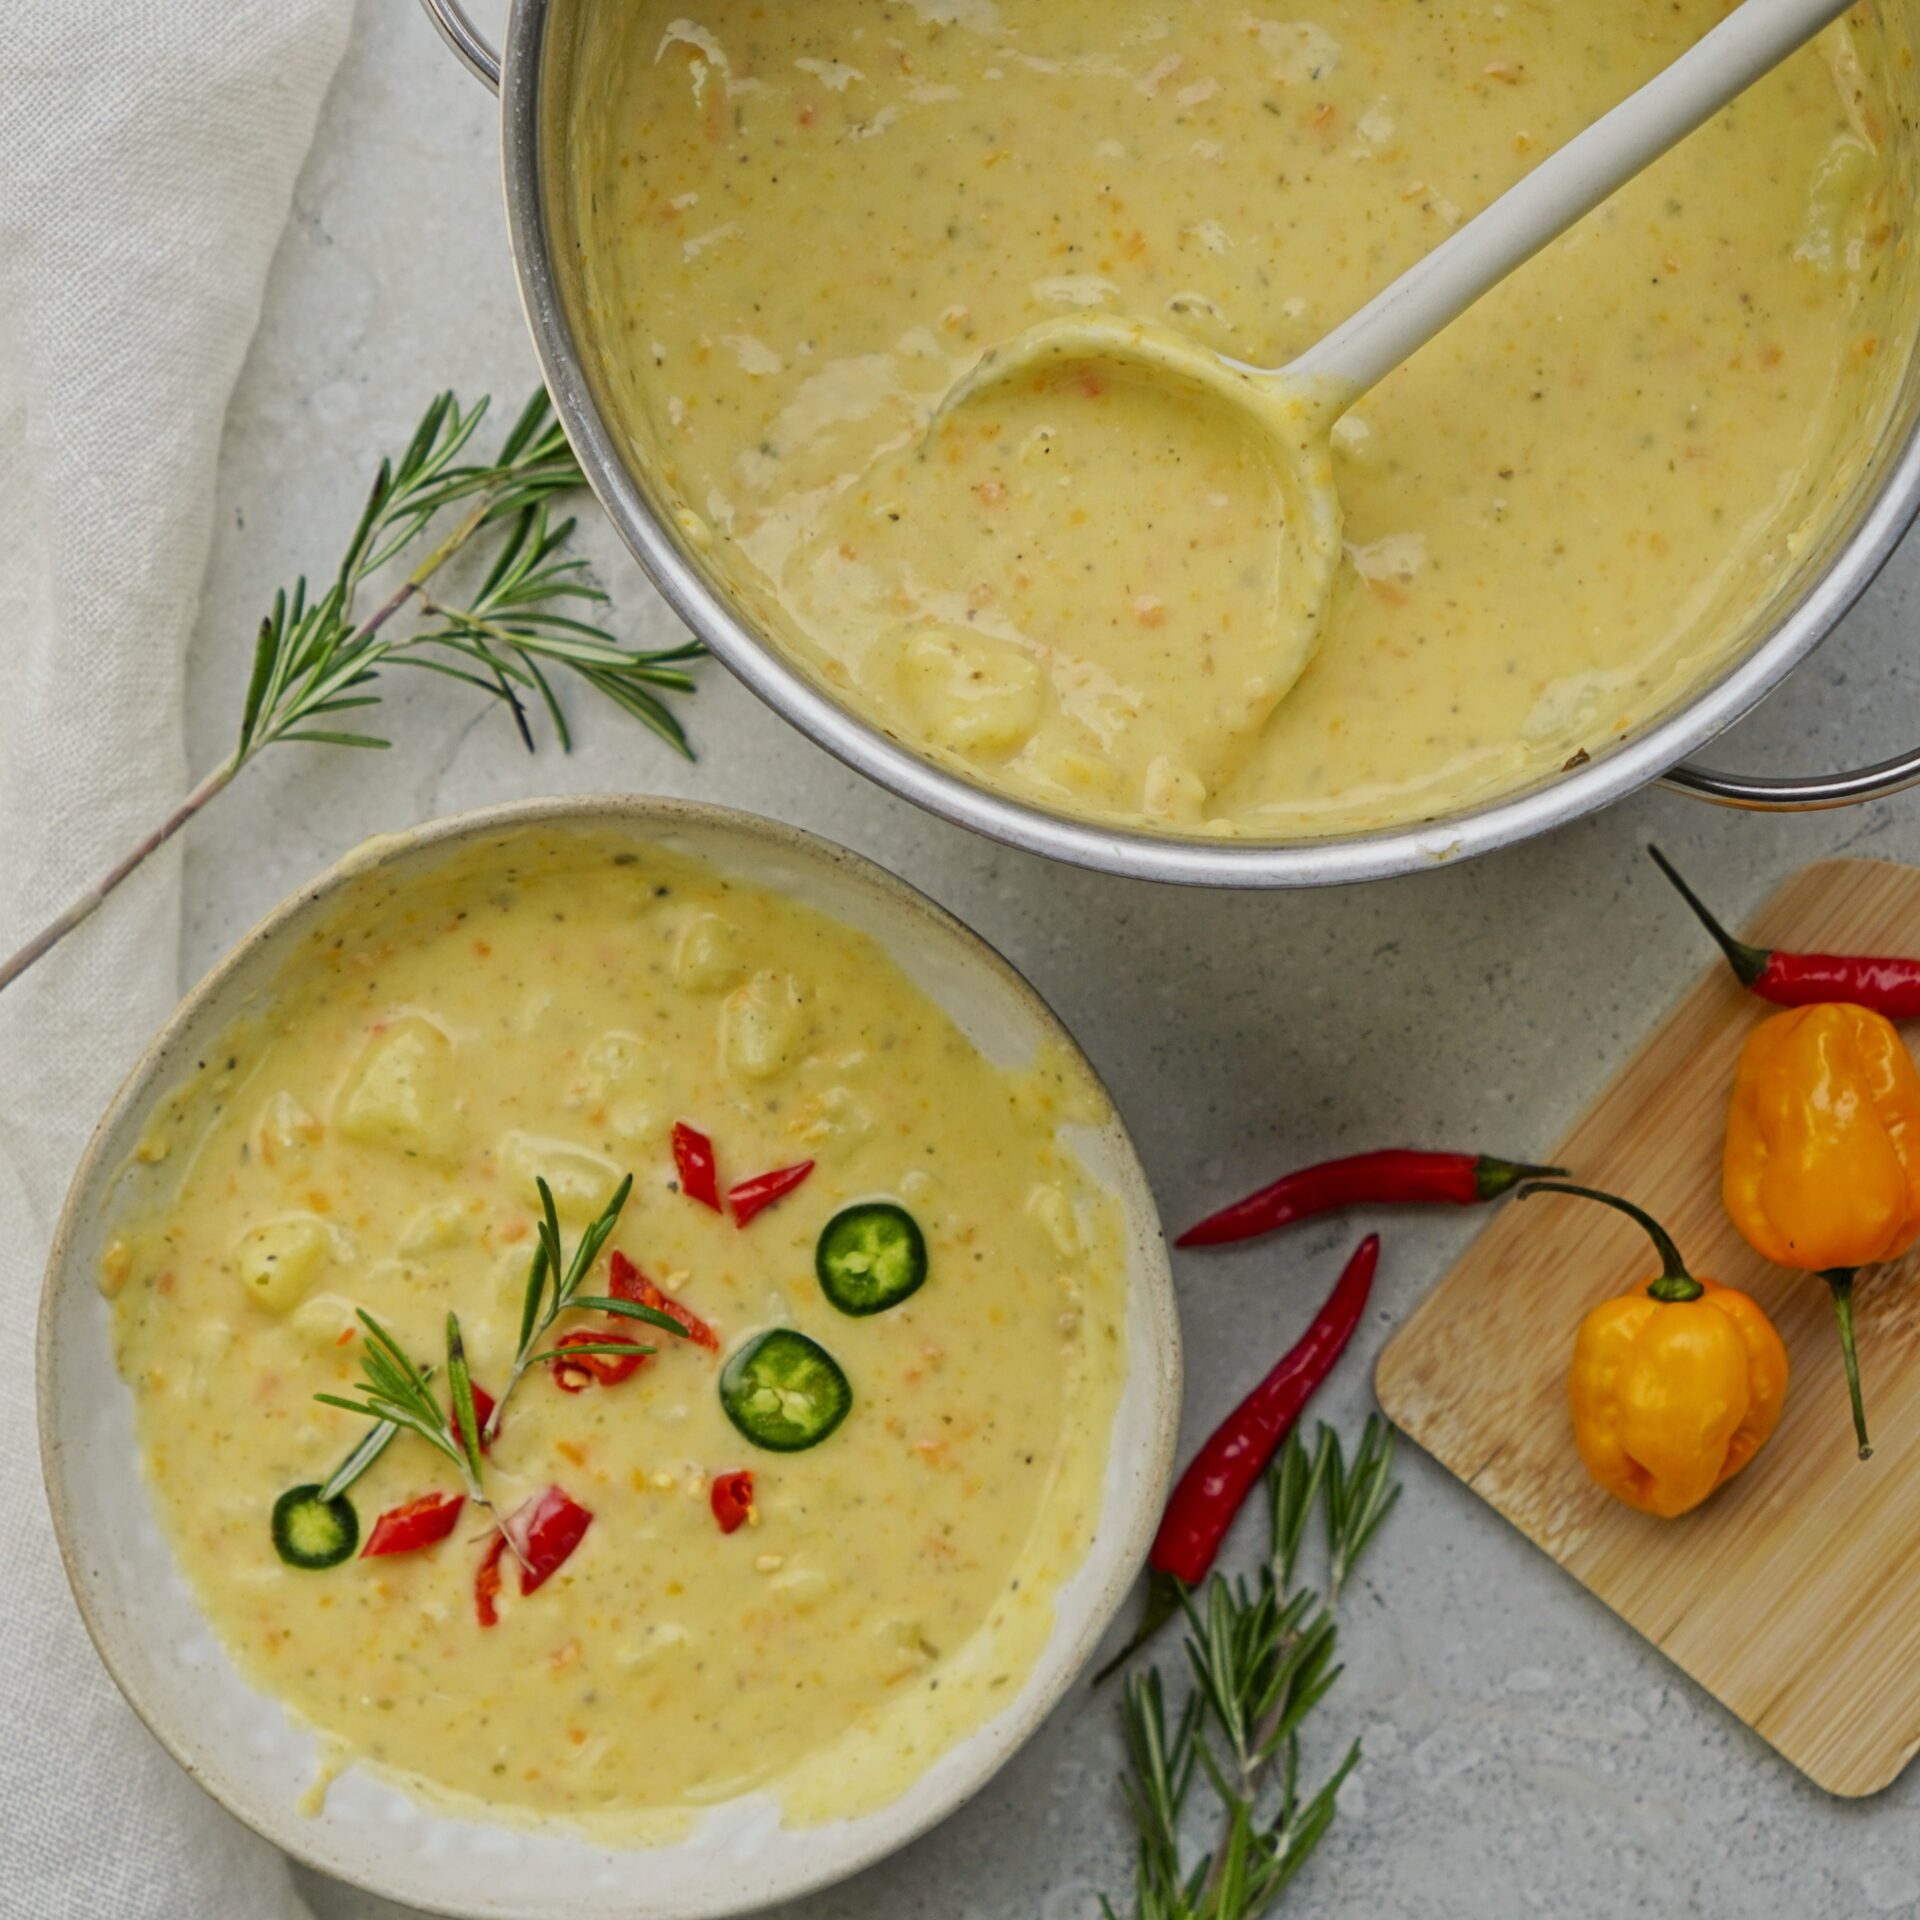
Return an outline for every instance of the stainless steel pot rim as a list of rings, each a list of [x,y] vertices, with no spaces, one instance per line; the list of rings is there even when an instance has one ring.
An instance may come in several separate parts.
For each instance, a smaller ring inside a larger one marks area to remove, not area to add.
[[[1421,871],[1503,847],[1566,824],[1655,781],[1695,798],[1756,810],[1805,810],[1853,804],[1920,784],[1920,749],[1844,774],[1783,779],[1723,773],[1680,763],[1758,704],[1823,640],[1875,577],[1920,509],[1920,413],[1909,423],[1873,497],[1832,562],[1743,660],[1638,738],[1532,788],[1453,817],[1352,836],[1282,843],[1169,836],[1064,816],[992,791],[935,765],[839,705],[741,621],[641,495],[592,394],[561,300],[539,178],[540,66],[551,0],[513,0],[503,55],[497,58],[467,20],[459,0],[423,0],[441,30],[476,75],[500,90],[504,195],[520,288],[543,373],[590,486],[664,599],[738,679],[835,757],[935,814],[1026,851],[1116,875],[1193,885],[1262,889],[1339,884]]]

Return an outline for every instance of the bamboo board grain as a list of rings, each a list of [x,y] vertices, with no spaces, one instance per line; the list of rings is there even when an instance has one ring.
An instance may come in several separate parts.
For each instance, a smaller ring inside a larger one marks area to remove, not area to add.
[[[1768,1012],[1715,963],[1551,1156],[1583,1181],[1630,1195],[1666,1221],[1694,1270],[1751,1292],[1775,1319],[1790,1353],[1790,1389],[1780,1428],[1754,1465],[1689,1516],[1663,1523],[1617,1503],[1589,1483],[1572,1444],[1564,1377],[1576,1325],[1588,1306],[1649,1276],[1649,1247],[1637,1228],[1588,1202],[1544,1196],[1504,1207],[1383,1352],[1375,1380],[1387,1416],[1814,1781],[1835,1795],[1868,1795],[1892,1783],[1920,1745],[1920,1288],[1913,1259],[1862,1276],[1858,1291],[1862,1369],[1875,1454],[1856,1460],[1827,1292],[1820,1280],[1768,1266],[1739,1239],[1718,1202],[1725,1104],[1745,1034]],[[1920,953],[1920,869],[1848,859],[1812,866],[1784,884],[1745,935],[1763,944],[1837,951]]]

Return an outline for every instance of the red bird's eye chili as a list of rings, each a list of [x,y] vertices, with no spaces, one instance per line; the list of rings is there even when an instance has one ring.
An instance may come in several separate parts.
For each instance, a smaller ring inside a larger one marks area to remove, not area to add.
[[[796,1189],[811,1173],[816,1162],[810,1159],[801,1163],[764,1173],[737,1184],[728,1191],[727,1200],[739,1228],[744,1228],[761,1212]]]
[[[591,1525],[593,1514],[553,1484],[514,1511],[504,1522],[504,1537],[510,1539],[520,1561],[520,1593],[529,1596],[548,1580],[569,1558]]]
[[[1177,1482],[1149,1555],[1149,1587],[1140,1625],[1123,1650],[1094,1677],[1103,1680],[1178,1611],[1182,1592],[1204,1580],[1239,1509],[1350,1341],[1368,1299],[1378,1265],[1380,1242],[1376,1234],[1362,1241],[1305,1334],[1212,1434]]]
[[[504,1534],[496,1532],[476,1571],[474,1594],[477,1620],[481,1628],[491,1628],[498,1623],[498,1611],[495,1603],[501,1587],[500,1563],[508,1544]]]
[[[1920,959],[1798,953],[1760,947],[1736,940],[1711,913],[1656,846],[1647,851],[1725,955],[1742,986],[1764,999],[1787,1008],[1838,1001],[1863,1006],[1894,1021],[1920,1017]]]
[[[384,1513],[376,1520],[360,1558],[410,1553],[441,1541],[452,1531],[466,1498],[462,1493],[429,1493]]]
[[[1391,1204],[1478,1204],[1498,1198],[1526,1179],[1565,1172],[1481,1155],[1408,1150],[1384,1150],[1341,1158],[1298,1170],[1211,1215],[1181,1234],[1174,1244],[1181,1248],[1222,1245],[1251,1239],[1316,1215],[1356,1206]]]
[[[750,1470],[740,1470],[715,1476],[712,1483],[710,1501],[713,1515],[723,1534],[730,1535],[749,1520],[753,1505],[754,1477]]]
[[[718,1182],[717,1159],[711,1138],[684,1122],[676,1122],[672,1132],[672,1149],[681,1189],[685,1195],[716,1212],[722,1211]]]

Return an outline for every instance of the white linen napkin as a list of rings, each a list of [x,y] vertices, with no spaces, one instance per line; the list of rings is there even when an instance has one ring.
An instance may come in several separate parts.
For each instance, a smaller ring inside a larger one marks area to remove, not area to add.
[[[0,0],[0,954],[13,950],[165,814],[185,786],[182,733],[183,654],[197,611],[222,423],[321,101],[347,38],[350,0]],[[0,1915],[38,1920],[295,1920],[303,1913],[282,1858],[210,1803],[139,1726],[98,1663],[69,1600],[41,1490],[32,1401],[33,1334],[42,1263],[66,1182],[92,1123],[177,994],[177,861],[166,854],[0,1001],[0,1701]]]

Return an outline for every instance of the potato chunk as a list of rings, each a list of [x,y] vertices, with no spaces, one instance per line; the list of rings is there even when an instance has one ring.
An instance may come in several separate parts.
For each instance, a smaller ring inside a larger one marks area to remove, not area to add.
[[[916,718],[934,740],[959,754],[1006,756],[1025,744],[1042,718],[1043,678],[1036,662],[1013,644],[948,626],[915,633],[901,651],[898,669],[903,693]]]
[[[382,1148],[445,1165],[459,1159],[464,1143],[464,1129],[454,1090],[453,1047],[446,1034],[422,1016],[407,1016],[389,1024],[370,1041],[351,1070],[335,1101],[335,1124],[342,1135],[361,1144]]]
[[[503,1135],[497,1152],[505,1190],[515,1203],[536,1204],[536,1179],[544,1178],[552,1191],[557,1214],[568,1222],[591,1220],[609,1200],[622,1172],[606,1157],[566,1140],[514,1130]]]
[[[744,940],[739,928],[716,913],[706,912],[691,921],[682,933],[675,949],[674,968],[676,984],[694,991],[710,991],[733,985],[745,970]]]
[[[276,1314],[285,1314],[304,1298],[334,1251],[334,1235],[327,1223],[312,1215],[295,1215],[261,1224],[245,1234],[234,1251],[242,1290],[261,1308]]]
[[[800,1045],[805,1021],[803,991],[797,979],[789,973],[768,969],[756,972],[749,981],[727,997],[722,1014],[722,1055],[729,1070],[752,1081],[771,1078],[790,1064]]]

